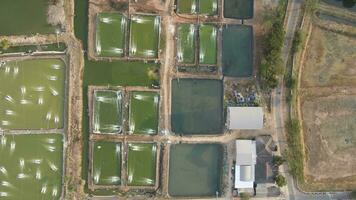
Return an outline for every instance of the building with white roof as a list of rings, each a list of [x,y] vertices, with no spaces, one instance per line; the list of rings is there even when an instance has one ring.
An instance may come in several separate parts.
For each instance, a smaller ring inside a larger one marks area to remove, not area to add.
[[[236,140],[236,155],[235,176],[235,188],[238,189],[242,189],[253,188],[254,186],[255,177],[256,153],[256,142],[252,140]]]
[[[262,129],[263,127],[263,108],[261,107],[228,107],[227,116],[227,123],[228,129],[233,130],[245,130]]]

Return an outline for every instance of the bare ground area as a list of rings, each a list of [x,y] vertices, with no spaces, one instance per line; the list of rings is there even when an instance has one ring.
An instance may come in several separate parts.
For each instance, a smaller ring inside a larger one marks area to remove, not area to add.
[[[317,24],[314,20],[315,25],[313,27],[311,36],[308,44],[301,76],[300,101],[304,138],[306,159],[305,170],[306,187],[311,191],[320,190],[353,190],[356,186],[356,159],[354,155],[356,151],[356,129],[355,125],[356,117],[356,88],[354,87],[356,83],[356,63],[354,62],[356,58],[356,38],[347,34],[333,31],[338,29],[337,23],[327,23],[323,21]],[[340,29],[345,30],[345,27],[340,25]]]

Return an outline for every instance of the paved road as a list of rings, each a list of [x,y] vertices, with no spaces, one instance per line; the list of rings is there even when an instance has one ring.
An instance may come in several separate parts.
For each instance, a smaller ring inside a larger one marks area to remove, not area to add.
[[[281,77],[279,86],[273,92],[272,99],[273,97],[272,103],[274,115],[275,125],[275,130],[277,134],[277,138],[281,152],[283,152],[287,147],[285,131],[285,120],[288,114],[288,109],[285,104],[284,97],[284,83]],[[295,183],[293,178],[288,172],[288,167],[286,164],[281,166],[281,171],[287,179],[288,185],[285,192],[286,199],[293,200],[345,200],[350,199],[349,192],[312,193],[304,193],[298,190]],[[291,67],[287,65],[287,61],[289,56],[294,34],[297,29],[298,20],[301,16],[301,7],[304,0],[290,0],[290,5],[287,11],[286,33],[284,45],[282,51],[282,57],[286,68]]]

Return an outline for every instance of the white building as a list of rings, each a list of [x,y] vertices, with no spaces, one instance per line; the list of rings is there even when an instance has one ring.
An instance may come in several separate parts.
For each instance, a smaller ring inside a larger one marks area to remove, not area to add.
[[[227,116],[227,123],[228,129],[233,130],[245,130],[262,129],[263,127],[263,111],[262,107],[228,107]]]
[[[256,142],[252,140],[236,140],[236,155],[235,176],[235,188],[238,189],[244,189],[253,188],[255,179],[255,175],[256,155]]]

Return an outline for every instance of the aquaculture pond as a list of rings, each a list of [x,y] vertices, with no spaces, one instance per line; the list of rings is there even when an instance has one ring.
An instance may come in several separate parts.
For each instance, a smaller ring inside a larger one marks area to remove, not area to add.
[[[200,64],[207,64],[212,65],[216,64],[217,60],[217,27],[212,25],[200,25],[199,30],[199,40],[200,44],[199,59]]]
[[[222,132],[223,120],[223,84],[221,80],[195,79],[173,79],[172,82],[172,129],[174,133],[187,135],[194,134],[201,134],[205,135],[210,134],[219,134]]]
[[[4,50],[5,49],[0,50],[0,54],[13,53],[21,53],[40,52],[49,52],[53,51],[60,52],[65,52],[65,51],[67,48],[66,44],[61,42],[57,43],[45,44],[32,45],[10,46],[8,49]]]
[[[129,117],[129,130],[130,134],[157,134],[158,124],[159,99],[159,93],[157,92],[138,91],[134,91],[130,94]]]
[[[197,13],[198,9],[198,5],[197,1],[199,0],[177,0],[177,11],[178,13],[191,14]]]
[[[239,25],[228,25],[223,27],[222,40],[222,61],[223,73],[225,76],[236,77],[248,77],[252,76],[253,70],[253,31],[251,26]]]
[[[202,14],[211,15],[215,15],[217,14],[218,6],[218,1],[216,0],[199,0],[199,13]]]
[[[181,24],[177,26],[177,56],[178,62],[188,64],[194,64],[195,60],[195,56],[196,30],[196,26],[193,24]]]
[[[126,17],[118,13],[98,13],[96,20],[96,29],[95,46],[96,54],[100,56],[109,56],[107,57],[123,56],[125,52],[126,43],[127,21]]]
[[[154,58],[158,58],[158,52],[160,33],[160,16],[152,15],[131,15],[130,35],[130,39],[129,54],[131,57]]]
[[[47,23],[47,10],[51,0],[0,0],[0,35],[26,35],[39,33],[43,34],[50,33],[55,33],[55,28]]]
[[[154,143],[128,143],[128,159],[127,163],[128,179],[128,185],[133,186],[151,186],[155,185],[156,179],[156,163],[157,145]]]
[[[93,133],[117,133],[121,132],[122,126],[122,92],[113,90],[95,90],[93,97]]]
[[[354,0],[321,0],[329,4],[342,8],[344,8],[351,11],[356,12],[356,1]]]
[[[169,171],[169,194],[172,196],[194,197],[215,196],[218,191],[220,194],[220,185],[223,151],[222,145],[216,144],[176,144],[171,146],[170,150]]]
[[[253,18],[254,10],[254,0],[224,0],[224,17],[227,18],[245,19],[249,19]]]
[[[93,148],[93,176],[94,184],[99,185],[117,185],[121,184],[121,143],[118,143],[106,141],[95,141]]]
[[[41,199],[52,200],[59,200],[62,192],[63,156],[63,136],[60,134],[30,134],[25,135],[6,135],[0,136],[1,140],[0,157],[0,178],[1,182],[0,189],[0,199],[7,200],[19,200],[30,199],[37,200]]]
[[[46,59],[5,60],[0,65],[0,124],[0,129],[50,129],[63,128],[63,117],[65,97],[65,89],[64,85],[66,68],[64,63],[61,59],[53,58]]]

